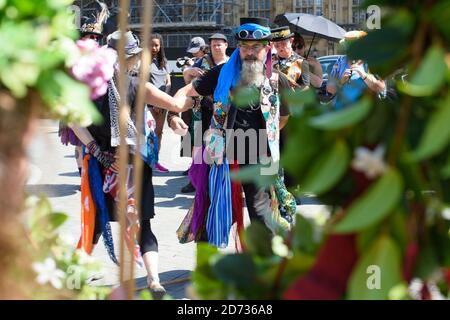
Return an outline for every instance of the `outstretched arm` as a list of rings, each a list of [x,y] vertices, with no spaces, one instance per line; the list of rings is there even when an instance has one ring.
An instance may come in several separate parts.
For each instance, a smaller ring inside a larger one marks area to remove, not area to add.
[[[164,92],[160,90],[148,81],[145,85],[146,87],[146,103],[151,105],[155,105],[162,108],[178,113],[187,110],[192,107],[193,103],[193,99],[186,96],[172,97]]]
[[[192,84],[192,83],[189,84],[183,87],[178,90],[174,97],[176,98],[195,97],[200,96],[200,95],[195,89]]]

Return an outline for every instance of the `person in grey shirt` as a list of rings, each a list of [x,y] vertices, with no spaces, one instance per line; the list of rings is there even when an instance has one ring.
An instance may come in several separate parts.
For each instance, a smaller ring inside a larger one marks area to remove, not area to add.
[[[150,42],[152,57],[150,80],[151,83],[164,92],[169,93],[171,89],[171,84],[170,73],[165,55],[162,36],[156,33],[151,35]],[[164,123],[166,116],[167,110],[160,108],[157,106],[150,106],[152,114],[156,122],[156,128],[155,132],[158,138],[158,150],[160,150]],[[155,170],[162,172],[168,172],[168,169],[164,167],[158,162],[155,167]]]

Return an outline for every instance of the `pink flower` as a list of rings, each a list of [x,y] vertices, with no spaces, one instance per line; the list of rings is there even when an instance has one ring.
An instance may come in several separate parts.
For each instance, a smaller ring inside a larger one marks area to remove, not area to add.
[[[87,39],[85,40],[80,40],[76,42],[77,47],[80,51],[81,56],[75,64],[71,68],[72,75],[78,80],[89,86],[91,90],[91,99],[95,99],[107,93],[107,82],[114,76],[114,64],[116,61],[116,54],[114,50],[106,47],[101,47],[93,40]]]

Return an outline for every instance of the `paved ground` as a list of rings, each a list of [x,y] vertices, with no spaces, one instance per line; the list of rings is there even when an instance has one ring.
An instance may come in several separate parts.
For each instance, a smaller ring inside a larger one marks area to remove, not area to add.
[[[159,265],[161,281],[166,282],[187,277],[195,266],[195,243],[179,244],[175,232],[191,203],[193,198],[193,194],[183,195],[178,191],[188,182],[187,177],[182,176],[182,172],[187,169],[190,163],[189,158],[179,158],[179,151],[180,139],[170,129],[165,127],[160,157],[161,163],[170,169],[170,173],[154,173],[156,217],[152,221],[152,227],[159,241],[160,261]],[[69,215],[69,219],[63,227],[63,232],[71,236],[76,242],[80,234],[80,198],[79,185],[80,181],[75,160],[73,156],[74,148],[61,145],[57,134],[58,128],[58,122],[47,120],[42,120],[29,153],[31,159],[30,174],[27,189],[30,193],[37,194],[43,192],[47,194],[55,210],[64,212]],[[104,263],[105,276],[98,284],[114,285],[118,284],[118,269],[110,260],[101,241],[95,249],[93,255]],[[189,282],[180,282],[165,286],[169,294],[176,299],[187,298],[185,290]],[[145,269],[138,269],[136,276],[138,285],[142,287],[145,283]],[[309,203],[300,207],[305,214],[312,214],[317,206]],[[118,223],[112,223],[113,234],[118,234]],[[115,246],[117,254],[119,246],[115,235]],[[231,245],[226,251],[233,251]]]

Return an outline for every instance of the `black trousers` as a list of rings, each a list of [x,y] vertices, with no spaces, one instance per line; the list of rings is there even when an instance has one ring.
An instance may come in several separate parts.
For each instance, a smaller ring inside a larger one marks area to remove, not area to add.
[[[158,252],[158,243],[156,237],[152,231],[151,226],[150,220],[148,219],[140,222],[140,240],[139,242],[141,254],[143,255],[148,252],[153,251]],[[94,234],[94,239],[93,244],[97,244],[101,235],[101,230],[99,222],[96,221],[95,229]]]

